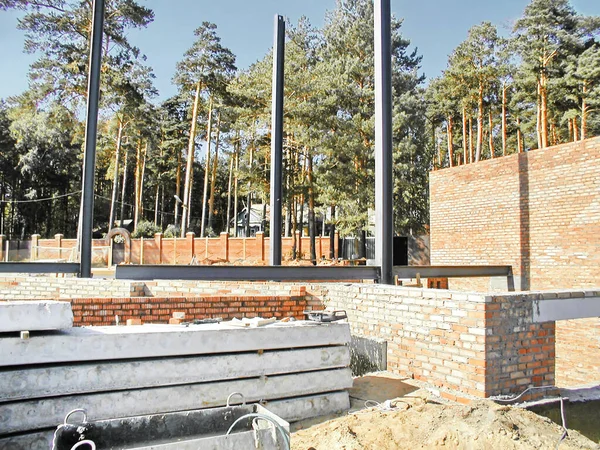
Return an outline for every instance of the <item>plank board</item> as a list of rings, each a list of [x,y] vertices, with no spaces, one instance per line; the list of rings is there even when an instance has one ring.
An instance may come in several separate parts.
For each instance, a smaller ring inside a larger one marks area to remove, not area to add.
[[[65,365],[22,368],[0,371],[0,402],[96,392],[101,392],[225,380],[338,368],[348,367],[350,363],[350,355],[348,346],[336,346],[301,349],[233,354],[141,360],[129,360],[113,362],[99,362],[75,365],[71,364]]]
[[[41,334],[26,340],[10,337],[0,338],[0,367],[49,363],[162,357],[169,356],[220,354],[224,353],[323,346],[330,345],[346,345],[350,340],[350,332],[348,323],[328,324],[324,325],[302,321],[289,323],[279,323],[257,328],[244,328],[230,327],[224,324],[190,325],[192,326],[162,325],[128,326],[114,327],[86,327]]]
[[[87,409],[89,420],[98,420],[113,417],[120,417],[212,407],[225,405],[227,397],[233,392],[240,392],[244,394],[247,402],[256,402],[262,400],[274,400],[342,390],[350,388],[353,382],[350,369],[346,368],[276,376],[207,383],[80,395],[6,403],[0,405],[0,434],[39,430],[50,427],[62,422],[66,413],[74,409],[81,408]]]

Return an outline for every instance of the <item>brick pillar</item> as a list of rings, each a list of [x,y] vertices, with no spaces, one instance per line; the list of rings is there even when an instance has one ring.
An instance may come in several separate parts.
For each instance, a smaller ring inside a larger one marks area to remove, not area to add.
[[[64,236],[63,234],[55,234],[55,240],[57,249],[58,248],[62,247],[62,240]],[[59,250],[58,254],[58,258],[61,259],[62,259],[62,250]]]
[[[339,232],[337,231],[335,231],[334,236],[334,255],[336,259],[339,258]]]
[[[186,235],[186,239],[188,244],[190,248],[191,253],[190,260],[195,256],[195,233],[193,232],[187,232]]]
[[[157,246],[158,254],[158,263],[162,265],[163,260],[162,259],[163,238],[163,234],[161,233],[155,233],[155,234],[154,238]]]
[[[296,231],[297,250],[297,258],[300,259],[302,258],[302,238],[300,234],[300,231]]]
[[[229,261],[229,233],[227,232],[221,232],[220,235],[220,242],[222,254],[222,258],[226,261]]]
[[[261,231],[256,233],[256,239],[258,240],[258,244],[260,255],[260,257],[261,261],[265,261],[265,247],[264,232]]]
[[[317,261],[320,261],[324,255],[323,256],[322,240],[322,236],[319,236],[318,239],[318,254],[316,255],[317,259]]]
[[[5,260],[5,252],[4,254],[5,248],[6,236],[4,235],[0,235],[0,262]]]
[[[39,250],[38,250],[40,234],[34,234],[32,236],[31,261],[35,261],[38,259],[39,255]]]

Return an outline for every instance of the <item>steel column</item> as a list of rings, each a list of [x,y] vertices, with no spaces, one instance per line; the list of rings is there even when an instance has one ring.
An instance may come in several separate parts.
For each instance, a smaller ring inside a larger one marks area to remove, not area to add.
[[[381,284],[393,284],[392,268],[393,264],[393,219],[392,136],[392,97],[391,74],[391,23],[390,0],[375,0],[374,18],[375,66],[375,216],[375,264],[381,267]]]
[[[91,278],[92,235],[94,200],[94,185],[96,150],[97,127],[99,106],[100,74],[102,54],[102,43],[104,19],[104,0],[94,0],[93,6],[92,33],[90,48],[90,59],[88,81],[88,88],[87,111],[82,187],[82,206],[80,212],[82,216],[80,221],[81,227],[79,246],[81,250],[80,259],[80,277]]]
[[[282,157],[283,135],[283,113],[284,91],[284,63],[285,41],[285,22],[283,16],[275,15],[275,25],[273,55],[272,107],[271,154],[270,193],[270,265],[274,266],[281,265],[282,255],[281,243],[282,227]]]

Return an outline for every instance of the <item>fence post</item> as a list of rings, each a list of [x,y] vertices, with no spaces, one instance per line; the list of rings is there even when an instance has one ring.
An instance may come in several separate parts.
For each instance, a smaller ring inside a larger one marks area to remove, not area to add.
[[[337,260],[339,257],[339,232],[337,231],[335,231],[334,236],[334,256]]]
[[[220,242],[223,254],[223,258],[227,263],[229,260],[229,233],[227,232],[221,232],[220,235]]]
[[[162,233],[155,233],[155,234],[154,238],[157,245],[158,253],[158,263],[162,265],[162,250],[163,246],[162,237],[163,237]]]
[[[55,234],[55,238],[56,246],[59,250],[58,255],[58,259],[62,259],[62,240],[64,236],[63,234]]]
[[[190,247],[191,254],[190,261],[195,255],[195,233],[193,232],[187,232],[186,234],[186,238]]]
[[[265,260],[265,249],[264,232],[260,231],[262,232],[256,232],[256,240],[257,238],[259,249],[261,262]]]
[[[139,264],[142,265],[144,264],[144,238],[142,235],[140,238],[140,254],[139,258],[140,258]]]
[[[38,259],[39,255],[38,251],[39,242],[39,238],[42,237],[38,234],[33,234],[32,237],[31,259],[33,261],[39,260]]]

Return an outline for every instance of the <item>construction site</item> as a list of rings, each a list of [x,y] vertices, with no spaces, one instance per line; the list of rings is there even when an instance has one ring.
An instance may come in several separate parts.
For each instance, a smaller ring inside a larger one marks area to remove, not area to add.
[[[61,254],[77,245],[34,237],[26,259],[11,262],[2,236],[0,272],[0,449],[275,449],[279,450],[453,448],[475,449],[600,448],[600,137],[430,172],[430,236],[415,241],[428,243],[427,258],[409,258],[406,266],[393,264],[391,117],[389,46],[390,1],[376,1],[376,109],[375,258],[367,261],[341,260],[337,240],[319,239],[320,264],[283,264],[281,182],[283,99],[283,17],[276,16],[273,67],[273,114],[270,221],[271,239],[259,233],[250,241],[230,238],[228,232],[212,240],[195,238],[193,233],[181,238],[132,241],[126,236],[124,263],[112,265],[113,232],[102,243],[92,240],[94,129],[88,129],[83,181],[82,228],[77,259]],[[93,270],[93,246],[106,248],[109,269]],[[95,82],[92,72],[90,122],[98,113],[93,104]]]

